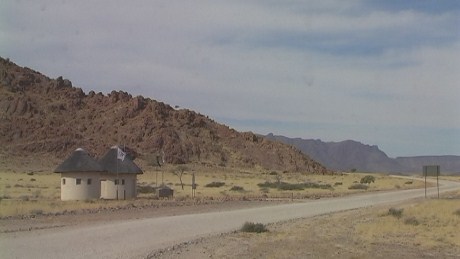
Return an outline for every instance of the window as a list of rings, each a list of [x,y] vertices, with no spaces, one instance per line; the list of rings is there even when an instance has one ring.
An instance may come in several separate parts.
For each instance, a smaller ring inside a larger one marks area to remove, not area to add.
[[[125,185],[125,179],[122,179],[122,180],[121,184],[124,185]]]
[[[65,185],[66,183],[66,179],[64,177],[62,180],[62,185]]]
[[[114,183],[116,184],[114,185],[118,185],[119,183],[119,179],[115,179]]]
[[[92,179],[87,179],[87,184],[90,185],[91,185],[92,181]]]
[[[82,179],[78,178],[76,180],[76,185],[80,185],[81,184],[81,180]]]

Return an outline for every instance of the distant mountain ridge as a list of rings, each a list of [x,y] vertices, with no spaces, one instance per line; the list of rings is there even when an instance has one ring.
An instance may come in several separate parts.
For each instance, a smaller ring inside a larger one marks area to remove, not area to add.
[[[269,134],[265,138],[279,141],[294,146],[315,160],[332,170],[348,171],[354,169],[367,172],[414,173],[421,172],[423,165],[441,165],[441,172],[460,174],[460,156],[426,156],[390,158],[376,146],[367,145],[353,140],[349,140],[338,142],[324,142],[320,140],[295,138],[291,138]]]
[[[398,157],[395,159],[400,165],[404,166],[404,169],[409,172],[420,172],[423,165],[441,165],[441,172],[456,173],[460,175],[460,156],[447,155],[445,156],[426,156],[404,157]]]

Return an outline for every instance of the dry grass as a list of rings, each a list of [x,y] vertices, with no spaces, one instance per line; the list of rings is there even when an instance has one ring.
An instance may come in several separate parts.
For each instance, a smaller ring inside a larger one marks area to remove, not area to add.
[[[352,193],[361,192],[363,190],[349,190],[348,187],[357,182],[358,183],[366,174],[357,173],[338,175],[308,175],[297,173],[288,173],[276,172],[278,177],[271,171],[258,170],[218,168],[206,168],[189,166],[190,170],[186,172],[183,178],[185,185],[184,190],[180,189],[179,179],[170,172],[173,168],[157,169],[157,171],[149,171],[139,176],[139,183],[152,185],[161,184],[162,174],[164,178],[164,183],[169,185],[175,189],[175,196],[186,196],[191,194],[192,169],[195,174],[197,186],[197,195],[209,197],[236,196],[259,197],[264,196],[276,198],[279,197],[291,197],[293,192],[295,198],[305,198],[317,196],[339,196]],[[376,179],[375,183],[370,184],[367,191],[390,190],[397,189],[420,188],[424,187],[423,181],[412,181],[412,184],[407,184],[408,180],[404,179],[395,178],[382,174],[375,174]],[[279,176],[283,182],[292,183],[296,183],[311,182],[321,184],[330,184],[334,190],[322,189],[307,189],[300,191],[284,191],[273,189],[261,189],[257,184],[267,182],[276,182]],[[229,191],[233,186],[239,186],[244,188],[245,192],[237,194]],[[210,188],[204,186],[213,182],[224,182],[225,186]]]
[[[436,199],[424,200],[421,202],[413,205],[403,206],[397,209],[402,210],[402,217],[393,217],[385,210],[375,213],[373,218],[363,223],[359,224],[356,228],[356,232],[359,237],[366,242],[371,243],[394,243],[407,244],[424,247],[429,249],[443,247],[456,247],[460,248],[460,232],[457,231],[460,229],[460,216],[455,213],[460,209],[460,191],[455,195],[457,199]]]
[[[197,186],[196,197],[203,199],[223,200],[234,199],[257,199],[261,198],[276,199],[303,199],[307,198],[339,196],[357,192],[364,192],[364,190],[349,190],[348,187],[357,182],[365,175],[357,173],[338,175],[309,175],[297,173],[290,173],[276,172],[259,169],[248,170],[248,169],[215,168],[193,165],[187,165],[188,169],[182,179],[185,185],[183,191],[180,185],[179,178],[171,172],[177,167],[168,165],[160,168],[151,168],[138,177],[138,185],[155,187],[163,183],[168,185],[174,189],[174,196],[176,200],[190,199],[192,192],[191,188],[192,172],[195,173]],[[60,201],[60,175],[49,172],[41,172],[37,173],[6,171],[0,173],[0,217],[35,214],[40,213],[57,213],[65,211],[117,207],[132,204],[142,205],[146,199],[156,199],[155,194],[151,193],[139,193],[138,197],[142,199],[127,201],[104,201],[100,200],[67,202]],[[376,179],[375,183],[370,184],[367,191],[386,190],[401,188],[420,188],[424,186],[423,182],[415,181],[411,184],[407,184],[405,179],[399,179],[380,174],[375,174]],[[271,188],[260,188],[257,184],[267,182],[275,182],[279,180],[291,184],[309,182],[321,184],[330,184],[334,189],[316,189],[294,190],[285,191]],[[204,187],[211,182],[224,182],[222,187]],[[242,191],[230,191],[236,186],[242,187]]]
[[[269,232],[260,234],[237,232],[221,236],[204,239],[193,245],[188,245],[162,253],[161,258],[202,258],[206,257],[215,258],[457,258],[460,253],[460,216],[456,212],[460,207],[460,191],[446,195],[451,199],[431,200],[421,200],[414,204],[405,203],[393,209],[402,211],[402,217],[398,219],[389,213],[391,207],[367,208],[336,213],[305,219],[301,219],[267,225]]]

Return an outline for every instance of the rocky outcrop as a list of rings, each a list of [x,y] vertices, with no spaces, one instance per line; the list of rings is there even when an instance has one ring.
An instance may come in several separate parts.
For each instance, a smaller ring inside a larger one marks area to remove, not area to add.
[[[175,109],[164,103],[140,96],[135,97],[123,91],[113,91],[107,95],[91,91],[86,95],[82,89],[73,86],[72,82],[61,77],[51,79],[33,70],[20,67],[9,61],[0,58],[0,152],[12,156],[29,156],[33,154],[43,154],[61,158],[65,157],[77,147],[83,147],[99,156],[109,147],[116,144],[125,145],[134,156],[147,160],[154,154],[165,153],[165,162],[174,164],[195,163],[234,167],[261,167],[274,170],[311,172],[312,173],[329,173],[323,166],[294,148],[278,142],[274,142],[249,132],[241,133],[214,121],[205,116],[186,109]]]

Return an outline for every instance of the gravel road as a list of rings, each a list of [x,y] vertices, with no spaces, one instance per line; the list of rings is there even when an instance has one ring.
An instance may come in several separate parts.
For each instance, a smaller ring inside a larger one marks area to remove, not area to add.
[[[153,251],[201,237],[235,230],[239,228],[247,221],[267,223],[314,216],[334,212],[358,208],[399,202],[415,198],[423,197],[426,193],[423,189],[386,192],[369,193],[338,198],[334,198],[265,207],[186,215],[107,222],[97,225],[75,226],[26,232],[4,233],[0,234],[0,258],[143,258]],[[455,190],[460,188],[460,182],[440,181],[442,192]],[[429,196],[437,195],[437,188],[431,188],[427,190]]]

